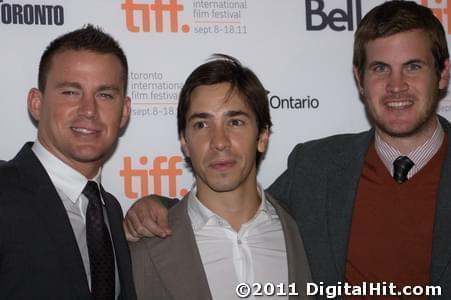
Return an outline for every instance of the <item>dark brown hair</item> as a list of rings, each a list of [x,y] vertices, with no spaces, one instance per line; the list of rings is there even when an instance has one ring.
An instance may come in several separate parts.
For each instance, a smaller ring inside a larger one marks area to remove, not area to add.
[[[374,8],[361,20],[355,33],[353,63],[354,67],[358,70],[359,79],[363,79],[366,60],[366,46],[368,42],[383,37],[387,37],[399,33],[417,29],[424,30],[429,36],[431,43],[431,51],[434,58],[436,72],[439,76],[443,69],[445,60],[449,58],[447,39],[442,25],[439,20],[435,17],[430,9],[411,1],[400,1],[396,0],[386,2]]]
[[[270,114],[267,92],[258,78],[253,71],[248,68],[243,66],[236,58],[222,54],[215,54],[210,57],[210,61],[198,67],[189,75],[182,88],[180,93],[177,112],[178,131],[179,136],[183,135],[186,128],[186,115],[190,107],[192,93],[198,87],[204,85],[211,85],[225,82],[230,83],[231,91],[236,91],[240,93],[255,115],[259,132],[265,129],[269,131],[272,125]],[[260,163],[261,155],[257,150],[257,165]]]
[[[70,32],[58,37],[49,44],[42,55],[39,66],[38,81],[38,89],[44,92],[48,73],[54,55],[69,50],[74,50],[78,51],[85,50],[103,54],[112,54],[118,58],[122,67],[122,74],[124,86],[124,94],[127,90],[128,78],[128,66],[127,59],[122,49],[119,45],[117,41],[113,39],[110,35],[105,33],[98,27],[88,24],[80,29]]]

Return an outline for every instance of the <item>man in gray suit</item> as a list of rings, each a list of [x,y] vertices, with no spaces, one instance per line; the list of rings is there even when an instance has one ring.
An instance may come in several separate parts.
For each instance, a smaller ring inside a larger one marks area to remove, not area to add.
[[[138,299],[237,299],[262,292],[275,299],[305,299],[305,286],[311,277],[301,238],[295,222],[273,198],[263,192],[256,179],[258,164],[267,147],[271,124],[268,100],[265,90],[255,74],[232,57],[215,54],[214,59],[202,65],[192,72],[186,81],[180,95],[177,115],[179,136],[182,148],[195,177],[195,183],[192,189],[177,206],[171,209],[169,219],[173,234],[166,239],[146,238],[136,243],[131,243],[132,265]]]
[[[340,135],[296,145],[289,158],[287,169],[267,191],[290,209],[298,224],[304,241],[314,281],[325,286],[337,286],[340,281],[354,284],[392,282],[396,286],[394,299],[410,295],[409,286],[421,286],[416,290],[424,299],[427,293],[432,298],[451,299],[451,170],[450,123],[436,114],[438,103],[447,89],[449,77],[449,55],[446,35],[440,22],[429,9],[411,1],[388,1],[374,8],[363,18],[355,34],[353,66],[360,94],[373,128],[364,133]],[[128,233],[146,233],[138,223]],[[440,287],[428,291],[424,287],[429,284]],[[126,223],[129,230],[135,220]],[[375,294],[383,295],[381,286]]]
[[[370,11],[361,22],[355,34],[353,65],[358,88],[373,128],[364,133],[340,135],[297,145],[289,157],[288,168],[269,189],[270,193],[289,207],[299,224],[312,270],[313,279],[334,286],[339,280],[359,285],[363,282],[392,282],[398,287],[397,292],[408,297],[408,292],[400,287],[433,285],[441,287],[441,299],[451,299],[451,227],[449,221],[451,217],[451,134],[449,122],[436,114],[438,103],[449,85],[449,56],[446,37],[442,25],[429,9],[412,2],[393,1],[384,3]],[[422,297],[426,296],[423,288]]]

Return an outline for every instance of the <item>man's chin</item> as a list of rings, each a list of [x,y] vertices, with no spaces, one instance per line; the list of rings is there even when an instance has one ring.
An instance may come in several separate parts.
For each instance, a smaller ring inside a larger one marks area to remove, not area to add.
[[[82,149],[78,149],[78,151],[74,152],[72,156],[77,161],[81,163],[92,163],[97,162],[103,160],[106,155],[105,151],[100,151],[102,150],[91,148],[93,147],[87,148],[86,147]]]
[[[237,189],[238,187],[238,185],[234,183],[230,182],[222,182],[220,183],[212,183],[208,184],[209,188],[213,191],[217,193],[224,193],[231,192]]]
[[[390,126],[377,126],[381,132],[382,132],[386,135],[393,138],[407,138],[415,136],[419,134],[425,128],[424,123],[420,124],[398,124]]]

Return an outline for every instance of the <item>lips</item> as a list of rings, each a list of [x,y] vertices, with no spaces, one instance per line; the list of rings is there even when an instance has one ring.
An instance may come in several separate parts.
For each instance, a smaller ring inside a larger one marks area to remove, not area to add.
[[[388,101],[383,104],[390,109],[400,110],[409,108],[415,103],[411,100],[398,100],[394,101]]]
[[[91,128],[83,127],[71,127],[71,130],[76,133],[78,134],[85,135],[93,135],[99,133],[99,130]]]
[[[415,101],[414,102],[415,98],[413,95],[406,93],[390,93],[386,95],[385,95],[382,100],[383,105],[388,109],[393,110],[401,110],[408,109],[413,106]]]
[[[236,161],[232,160],[222,160],[220,161],[216,161],[209,164],[209,167],[213,169],[214,170],[219,171],[221,172],[226,171],[234,167],[236,163]]]

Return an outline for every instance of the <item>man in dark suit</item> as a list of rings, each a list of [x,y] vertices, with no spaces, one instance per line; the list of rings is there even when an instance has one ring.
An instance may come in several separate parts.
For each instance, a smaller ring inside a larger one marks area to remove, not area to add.
[[[446,35],[440,22],[429,9],[410,1],[388,1],[374,8],[362,19],[355,34],[353,66],[355,78],[368,116],[373,126],[371,130],[358,134],[340,135],[296,145],[289,158],[287,169],[267,191],[288,207],[298,223],[311,267],[313,280],[325,286],[337,286],[339,282],[360,286],[366,283],[393,283],[397,288],[387,299],[398,299],[410,294],[409,286],[421,286],[416,291],[424,300],[428,293],[431,298],[449,299],[451,295],[451,183],[451,153],[449,142],[451,138],[450,123],[436,114],[438,103],[447,89],[449,78],[449,55]],[[130,220],[126,223],[131,233],[148,234],[135,223],[137,213],[132,211]],[[382,286],[376,286],[371,299],[384,295]],[[428,284],[438,286],[428,291],[424,288]]]
[[[311,279],[309,267],[303,247],[303,243],[295,222],[281,206],[258,186],[256,177],[258,165],[267,147],[271,123],[266,91],[254,73],[232,57],[216,54],[212,60],[196,68],[187,79],[180,93],[177,116],[179,137],[183,151],[196,179],[193,188],[175,208],[171,209],[169,221],[174,234],[165,239],[148,238],[130,244],[134,277],[138,299],[210,299],[223,300],[240,299],[244,295],[258,293],[257,284],[275,286],[275,298],[306,299],[305,286]]]
[[[51,42],[42,55],[39,67],[38,88],[32,88],[28,95],[28,111],[38,124],[37,140],[24,145],[16,157],[0,166],[0,299],[112,299],[137,299],[133,287],[129,252],[122,228],[122,210],[117,200],[110,194],[104,191],[100,183],[101,166],[117,141],[120,129],[126,125],[130,109],[130,100],[126,95],[128,67],[126,57],[117,42],[111,36],[90,25],[61,36]]]

